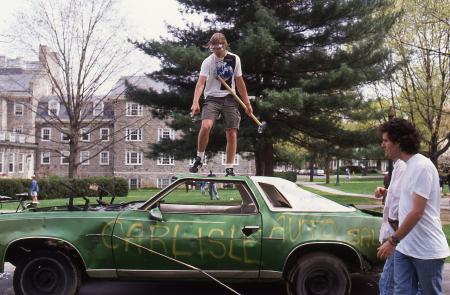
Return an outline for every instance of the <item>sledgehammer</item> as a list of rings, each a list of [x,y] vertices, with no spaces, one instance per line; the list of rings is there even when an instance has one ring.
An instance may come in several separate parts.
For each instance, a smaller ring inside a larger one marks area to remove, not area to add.
[[[216,77],[227,90],[243,108],[246,112],[247,111],[247,107],[243,102],[239,96],[233,91],[221,76],[216,76]],[[253,113],[252,114],[248,116],[258,125],[258,130],[256,131],[261,134],[267,126],[267,124],[265,121],[261,122],[257,119]]]

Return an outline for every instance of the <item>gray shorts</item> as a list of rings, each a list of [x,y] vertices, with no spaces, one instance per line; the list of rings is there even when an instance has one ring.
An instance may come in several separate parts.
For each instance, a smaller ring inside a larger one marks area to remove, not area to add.
[[[223,116],[225,129],[230,129],[232,128],[239,129],[240,120],[241,118],[238,106],[238,103],[233,96],[229,95],[224,97],[216,97],[208,96],[204,105],[203,106],[201,118],[202,120],[209,119],[214,121],[218,119],[220,114]]]

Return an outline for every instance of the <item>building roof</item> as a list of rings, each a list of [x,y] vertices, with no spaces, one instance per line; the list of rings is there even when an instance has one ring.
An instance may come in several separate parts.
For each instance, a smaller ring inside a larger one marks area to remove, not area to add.
[[[145,76],[122,76],[116,83],[113,87],[111,91],[111,95],[120,95],[124,94],[126,89],[125,82],[126,81],[131,84],[139,88],[147,90],[148,89],[152,89],[160,94],[164,90],[168,89],[167,85],[162,82],[158,82]]]
[[[31,88],[31,81],[35,78],[35,74],[28,73],[26,74],[0,74],[0,92],[30,92]]]
[[[104,104],[103,116],[99,117],[93,115],[93,108],[94,98],[91,103],[87,103],[83,114],[86,114],[85,119],[86,120],[94,119],[98,120],[105,119],[114,119],[114,112],[112,103],[107,100],[103,100]],[[46,96],[48,97],[43,97],[39,100],[37,113],[39,118],[50,118],[48,112],[48,108],[49,102],[53,100],[58,102],[61,100],[55,96]],[[60,106],[58,117],[63,120],[69,120],[67,109],[61,103]]]

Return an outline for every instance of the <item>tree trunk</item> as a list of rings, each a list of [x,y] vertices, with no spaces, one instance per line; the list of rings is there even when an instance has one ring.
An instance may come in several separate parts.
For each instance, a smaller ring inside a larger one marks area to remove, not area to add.
[[[78,150],[77,148],[78,142],[76,142],[71,139],[69,143],[69,152],[70,152],[69,156],[68,175],[69,178],[73,178],[77,177],[78,173],[78,168],[79,164],[77,162],[78,154]]]
[[[325,165],[324,169],[325,169],[326,180],[326,184],[329,184],[330,182],[330,156],[327,154],[325,157]]]
[[[257,146],[260,147],[256,149],[255,152],[256,175],[261,176],[273,176],[273,167],[274,169],[273,160],[273,144],[271,143],[264,143],[264,144]]]

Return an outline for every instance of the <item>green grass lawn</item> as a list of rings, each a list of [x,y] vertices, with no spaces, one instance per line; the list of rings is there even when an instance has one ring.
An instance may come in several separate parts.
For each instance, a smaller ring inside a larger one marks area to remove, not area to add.
[[[374,199],[367,198],[361,197],[356,197],[337,195],[332,194],[324,192],[307,187],[301,187],[304,189],[324,197],[341,204],[368,205],[374,205],[378,202]]]
[[[348,182],[342,181],[341,181],[339,186],[336,186],[335,183],[325,184],[322,185],[326,186],[346,192],[351,193],[356,193],[373,195],[374,194],[374,190],[379,186],[383,186],[383,182],[381,179],[377,180],[362,180],[356,179]]]

